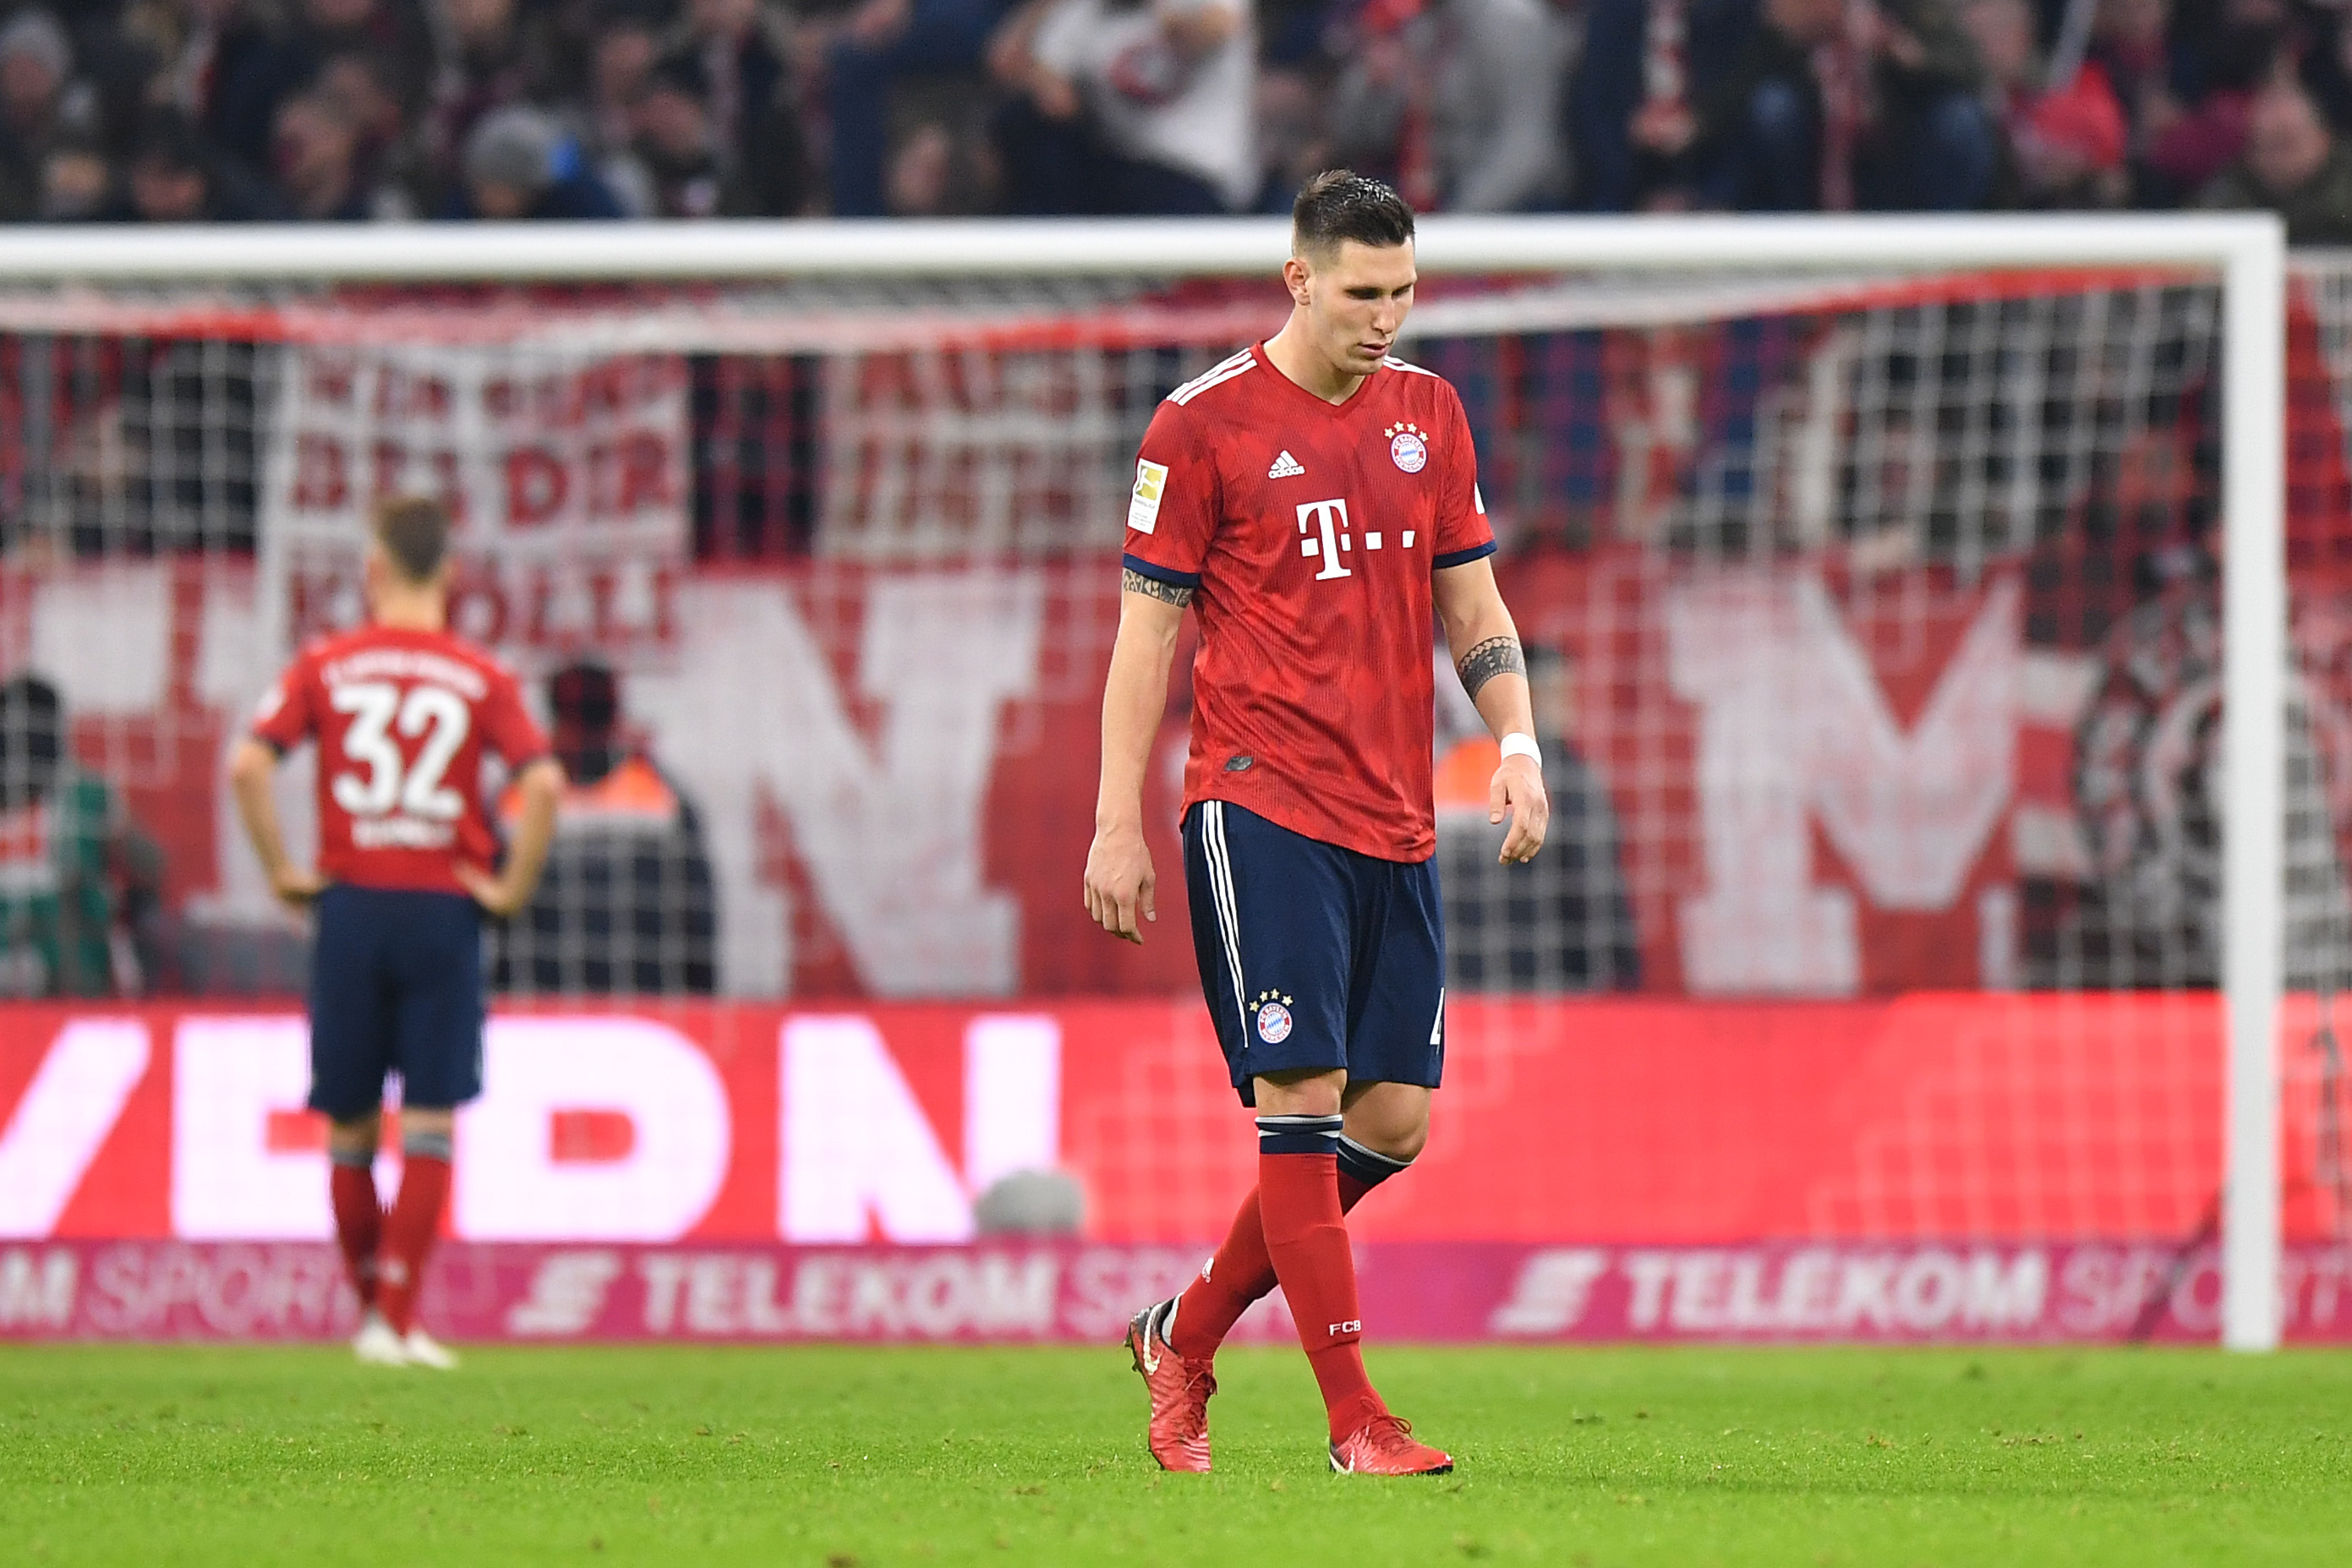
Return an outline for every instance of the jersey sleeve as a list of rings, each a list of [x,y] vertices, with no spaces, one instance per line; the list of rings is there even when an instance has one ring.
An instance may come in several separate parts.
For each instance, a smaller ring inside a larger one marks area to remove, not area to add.
[[[550,741],[526,706],[519,680],[504,666],[491,666],[488,691],[477,714],[481,736],[488,748],[496,752],[511,774],[551,754]]]
[[[1444,387],[1444,438],[1443,447],[1444,476],[1438,498],[1433,569],[1440,570],[1461,566],[1495,553],[1497,547],[1477,484],[1477,464],[1473,435],[1457,395],[1450,386]]]
[[[287,666],[257,706],[249,734],[281,755],[294,748],[314,733],[317,721],[313,697],[312,660],[306,654]]]
[[[1201,442],[1196,420],[1180,404],[1163,402],[1152,420],[1141,446],[1128,510],[1124,551],[1124,566],[1147,577],[1179,587],[1195,588],[1215,529],[1219,501],[1216,466]]]

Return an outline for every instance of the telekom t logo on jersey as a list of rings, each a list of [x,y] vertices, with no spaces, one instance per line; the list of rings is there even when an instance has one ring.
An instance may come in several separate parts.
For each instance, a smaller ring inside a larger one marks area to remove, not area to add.
[[[1350,577],[1351,570],[1340,564],[1339,556],[1354,549],[1346,502],[1342,499],[1328,499],[1301,504],[1296,508],[1303,557],[1322,560],[1315,580],[1319,580]],[[1366,531],[1363,543],[1368,551],[1382,549],[1383,538],[1379,531]],[[1402,547],[1410,549],[1414,543],[1414,531],[1406,529],[1402,536]]]

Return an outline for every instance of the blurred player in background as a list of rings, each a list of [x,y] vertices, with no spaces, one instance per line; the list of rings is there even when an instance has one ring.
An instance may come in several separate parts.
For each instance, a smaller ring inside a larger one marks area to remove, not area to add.
[[[0,996],[89,998],[142,993],[155,968],[153,945],[142,942],[163,881],[162,850],[137,826],[108,781],[73,759],[68,715],[57,685],[29,671],[0,684]]]
[[[449,1367],[455,1359],[415,1323],[415,1296],[448,1193],[455,1108],[479,1094],[483,1015],[481,914],[506,917],[528,902],[545,858],[564,779],[509,671],[446,630],[448,514],[436,501],[405,497],[379,504],[364,574],[370,624],[307,647],[279,678],[231,761],[231,781],[248,835],[278,896],[291,907],[316,907],[310,999],[311,1107],[330,1118],[331,1193],[340,1242],[364,1312],[353,1349],[363,1362]],[[318,740],[319,868],[299,868],[288,856],[270,788],[278,758],[306,738]],[[394,1208],[383,1212],[373,1176],[386,1076],[401,1075],[404,1172]],[[486,753],[496,753],[514,777],[523,802],[502,871],[481,777]]]
[[[547,683],[554,749],[567,779],[553,844],[535,896],[500,932],[492,981],[498,991],[562,995],[711,995],[717,988],[715,883],[695,806],[623,725],[619,684],[612,669],[584,661],[558,669]],[[527,803],[519,788],[510,788],[500,804],[501,821],[517,830]]]
[[[1472,438],[1457,395],[1443,379],[1389,356],[1412,303],[1416,276],[1412,209],[1381,183],[1337,171],[1311,180],[1295,203],[1293,255],[1283,269],[1295,310],[1281,332],[1171,392],[1146,432],[1128,519],[1121,616],[1105,695],[1102,778],[1084,893],[1089,912],[1109,933],[1134,942],[1155,915],[1155,874],[1141,825],[1143,779],[1186,606],[1201,618],[1183,823],[1187,887],[1203,992],[1241,1101],[1257,1111],[1259,1179],[1214,1257],[1181,1295],[1137,1314],[1128,1342],[1150,1394],[1150,1448],[1165,1469],[1207,1470],[1213,1353],[1245,1308],[1281,1283],[1327,1406],[1333,1469],[1387,1475],[1444,1473],[1451,1457],[1414,1439],[1370,1385],[1359,1348],[1363,1324],[1344,1213],[1376,1185],[1406,1168],[1423,1146],[1444,1052],[1443,922],[1434,872],[1433,611],[1467,691],[1502,747],[1489,798],[1491,821],[1510,823],[1499,857],[1521,862],[1541,847],[1549,812],[1520,643],[1487,560],[1496,547],[1477,488]]]

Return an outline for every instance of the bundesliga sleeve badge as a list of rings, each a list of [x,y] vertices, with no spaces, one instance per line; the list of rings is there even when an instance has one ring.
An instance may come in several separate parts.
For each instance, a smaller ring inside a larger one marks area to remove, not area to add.
[[[1129,529],[1148,534],[1154,531],[1169,472],[1167,465],[1145,460],[1139,460],[1137,476],[1131,497],[1128,523]]]
[[[1427,440],[1413,423],[1407,423],[1390,427],[1386,434],[1390,436],[1390,454],[1397,468],[1408,475],[1416,474],[1423,470],[1428,459]]]

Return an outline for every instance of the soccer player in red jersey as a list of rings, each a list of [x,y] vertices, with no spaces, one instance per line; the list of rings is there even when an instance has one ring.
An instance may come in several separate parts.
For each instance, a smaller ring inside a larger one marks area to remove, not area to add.
[[[450,1368],[455,1358],[415,1323],[415,1296],[448,1193],[455,1108],[479,1094],[483,998],[481,915],[509,915],[528,902],[545,860],[564,779],[510,672],[446,630],[448,515],[436,501],[406,497],[380,504],[364,573],[370,625],[308,646],[278,679],[231,761],[231,782],[246,829],[278,898],[316,914],[310,994],[311,1107],[330,1118],[331,1197],[340,1243],[364,1313],[353,1348],[363,1362]],[[318,740],[319,866],[314,873],[289,860],[271,794],[270,774],[284,753],[306,739]],[[391,1211],[383,1211],[373,1177],[385,1077],[401,1075],[404,1176]],[[485,752],[496,752],[515,777],[523,804],[503,870],[482,784]]]
[[[1442,378],[1391,357],[1416,284],[1412,212],[1385,184],[1342,171],[1317,176],[1296,201],[1292,256],[1283,269],[1295,310],[1279,334],[1223,361],[1166,398],[1145,435],[1128,517],[1120,622],[1107,682],[1097,826],[1084,879],[1087,910],[1111,934],[1134,942],[1154,917],[1154,873],[1141,826],[1142,782],[1185,608],[1200,618],[1182,826],[1187,886],[1202,989],[1241,1101],[1257,1111],[1259,1178],[1215,1255],[1181,1295],[1137,1314],[1128,1342],[1150,1394],[1149,1447],[1165,1469],[1207,1470],[1213,1353],[1245,1307],[1281,1283],[1327,1406],[1333,1469],[1386,1475],[1444,1473],[1453,1463],[1390,1413],[1365,1375],[1355,1272],[1344,1215],[1375,1186],[1407,1168],[1423,1145],[1444,1051],[1443,931],[1434,873],[1433,612],[1467,691],[1502,746],[1489,799],[1506,863],[1534,856],[1549,820],[1521,648],[1487,559],[1496,548],[1477,486],[1472,437],[1457,394]]]

